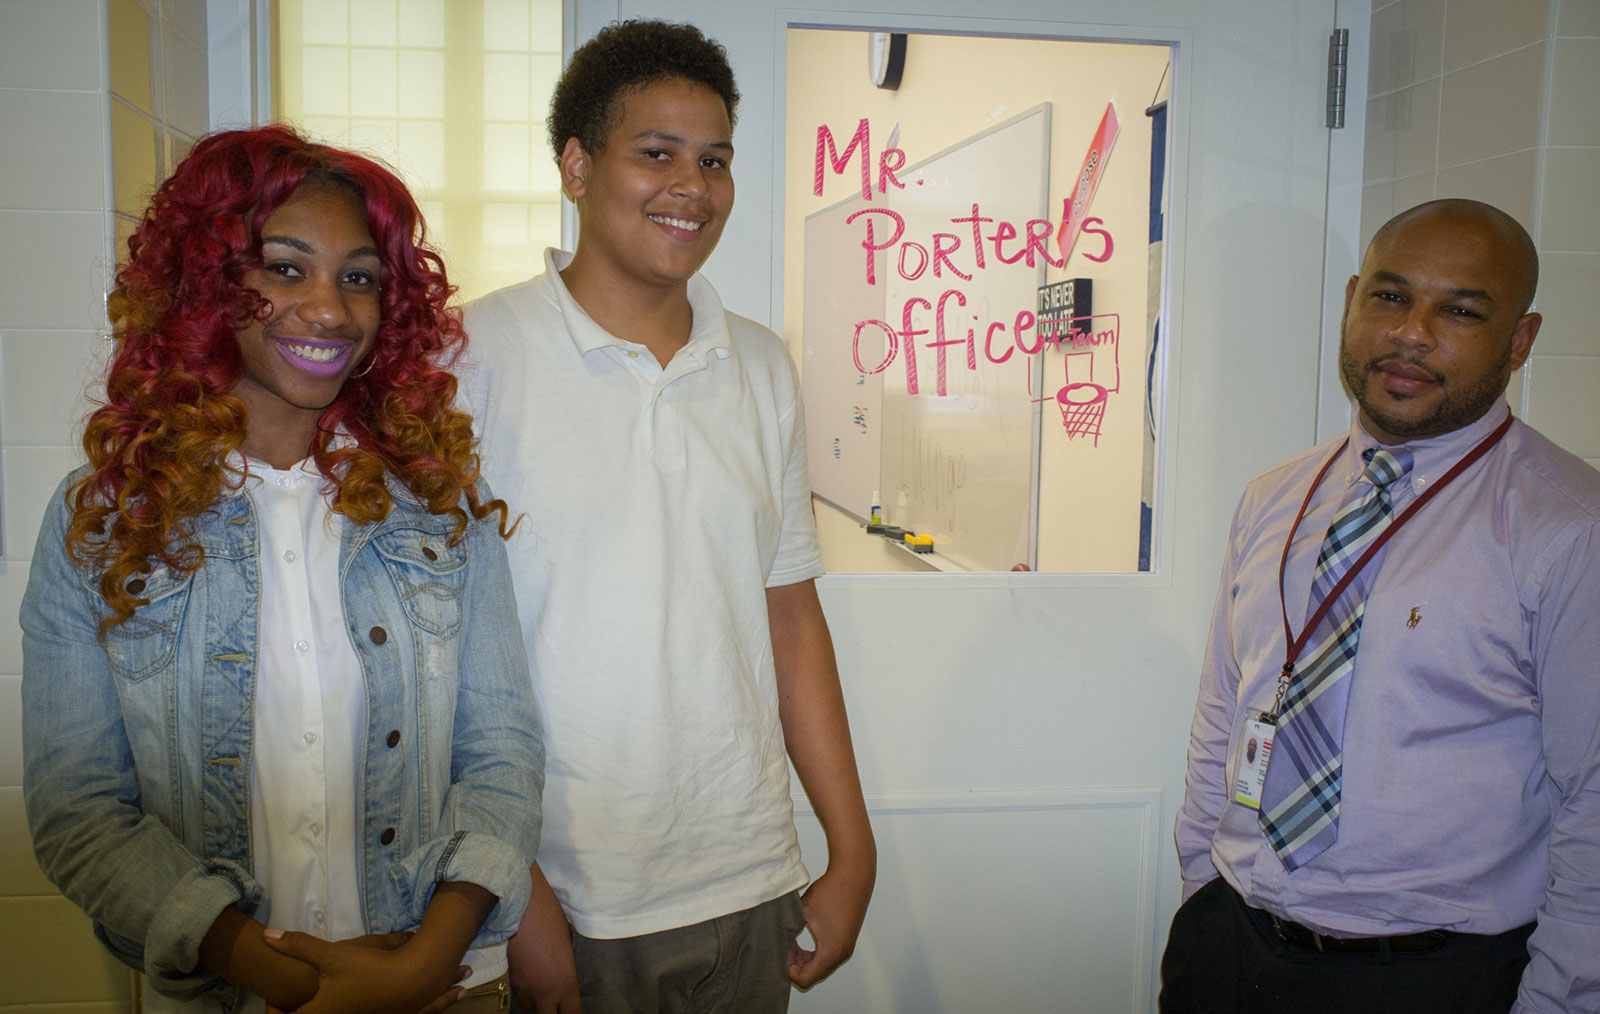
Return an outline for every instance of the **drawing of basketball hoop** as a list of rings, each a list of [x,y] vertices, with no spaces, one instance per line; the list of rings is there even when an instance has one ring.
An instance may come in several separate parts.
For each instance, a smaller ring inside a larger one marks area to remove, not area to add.
[[[1108,390],[1098,384],[1091,382],[1068,383],[1057,392],[1056,399],[1061,410],[1064,429],[1069,440],[1082,436],[1090,437],[1097,447],[1107,401]]]

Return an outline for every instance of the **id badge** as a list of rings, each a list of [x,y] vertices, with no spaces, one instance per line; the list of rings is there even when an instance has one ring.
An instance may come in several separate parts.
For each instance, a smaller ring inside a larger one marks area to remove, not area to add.
[[[1275,724],[1267,720],[1265,715],[1258,713],[1257,717],[1246,722],[1244,730],[1236,749],[1233,801],[1259,811],[1261,794],[1275,733]]]

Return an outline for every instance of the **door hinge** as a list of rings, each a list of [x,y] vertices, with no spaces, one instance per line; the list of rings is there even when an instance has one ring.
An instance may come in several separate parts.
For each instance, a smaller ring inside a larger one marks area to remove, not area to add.
[[[1349,29],[1335,29],[1329,38],[1327,83],[1326,127],[1330,129],[1344,128],[1348,65]]]

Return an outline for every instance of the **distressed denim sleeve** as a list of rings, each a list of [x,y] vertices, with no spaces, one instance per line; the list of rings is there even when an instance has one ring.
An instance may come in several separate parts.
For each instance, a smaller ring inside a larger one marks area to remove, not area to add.
[[[402,897],[409,898],[413,924],[420,921],[437,883],[456,881],[478,884],[499,899],[471,946],[478,947],[504,941],[516,930],[530,895],[530,870],[539,842],[545,752],[533,702],[528,663],[522,641],[504,544],[495,529],[496,515],[474,525],[469,537],[470,559],[463,600],[458,689],[453,735],[451,778],[436,836],[402,859],[391,871]]]
[[[91,591],[65,552],[65,482],[57,491],[39,536],[22,605],[24,797],[36,855],[47,877],[96,923],[98,936],[119,959],[146,974],[161,992],[185,997],[223,985],[219,978],[197,970],[199,943],[224,907],[242,902],[248,910],[259,902],[260,888],[237,864],[203,861],[187,850],[160,819],[143,812],[133,753],[114,676],[97,633],[98,613]]]

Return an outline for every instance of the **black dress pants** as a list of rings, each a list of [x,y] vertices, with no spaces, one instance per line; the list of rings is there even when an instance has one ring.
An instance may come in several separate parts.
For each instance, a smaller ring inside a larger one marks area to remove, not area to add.
[[[1529,959],[1526,944],[1533,923],[1493,936],[1453,934],[1437,947],[1427,951],[1379,953],[1320,952],[1290,944],[1279,937],[1266,914],[1252,908],[1219,876],[1193,895],[1175,914],[1161,968],[1160,1012],[1172,1014],[1506,1014],[1514,1003],[1522,972]]]

